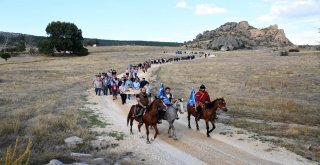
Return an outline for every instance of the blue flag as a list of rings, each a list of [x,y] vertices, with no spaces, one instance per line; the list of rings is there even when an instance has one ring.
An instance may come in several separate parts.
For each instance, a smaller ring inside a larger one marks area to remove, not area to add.
[[[195,106],[196,104],[195,89],[194,91],[193,87],[188,101],[188,105],[191,106]]]
[[[161,100],[162,98],[163,103],[167,105],[170,104],[171,104],[171,103],[168,98],[165,92],[165,90],[163,85],[161,82],[160,87],[158,94],[158,96]]]

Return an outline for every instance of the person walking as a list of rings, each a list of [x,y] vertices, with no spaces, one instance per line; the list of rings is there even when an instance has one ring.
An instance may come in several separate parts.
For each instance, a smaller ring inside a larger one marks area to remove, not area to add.
[[[135,82],[134,81],[132,86],[134,90],[139,90],[140,88],[140,83],[138,77],[137,79],[136,77]]]
[[[109,84],[109,80],[106,76],[103,81],[103,91],[104,95],[108,95]]]
[[[112,94],[113,96],[113,100],[116,100],[117,99],[118,91],[118,81],[117,80],[113,80],[111,84],[112,84],[111,87]]]
[[[132,88],[132,83],[134,83],[130,80],[132,79],[128,79],[125,83],[126,88],[128,89]],[[127,97],[130,101],[131,98],[131,94],[128,94]]]
[[[122,102],[123,106],[126,102],[127,96],[126,92],[127,88],[126,89],[125,83],[122,83],[120,87],[119,88],[120,95]]]
[[[100,95],[99,96],[101,95],[102,83],[101,79],[99,75],[97,75],[96,78],[93,83],[94,83],[94,86],[96,95]]]
[[[140,81],[140,88],[143,88],[146,84],[147,83],[149,82],[144,79],[146,78],[142,78],[142,81]]]

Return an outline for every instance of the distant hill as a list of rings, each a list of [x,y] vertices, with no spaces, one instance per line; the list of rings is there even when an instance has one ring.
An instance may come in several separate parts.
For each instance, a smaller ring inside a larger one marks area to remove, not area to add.
[[[87,46],[91,46],[95,44],[98,46],[113,46],[128,45],[132,45],[151,46],[181,46],[182,44],[183,43],[173,42],[167,42],[147,41],[134,41],[112,40],[100,39],[84,38],[84,45]],[[9,36],[9,41],[8,46],[13,45],[15,45],[18,36],[23,33],[18,33],[4,32],[0,31],[0,46],[4,43],[6,36]],[[32,44],[34,47],[42,38],[43,40],[44,36],[37,36],[26,34],[22,34],[25,35],[26,41],[27,46]]]
[[[193,41],[186,42],[185,45],[192,48],[198,48],[218,50],[225,50],[246,49],[250,49],[260,47],[282,47],[289,46],[293,45],[286,37],[283,29],[278,29],[278,25],[272,25],[266,28],[258,29],[250,25],[249,25],[247,21],[243,21],[238,23],[234,22],[230,22],[226,23],[218,28],[214,30],[209,31],[209,30],[199,34],[196,37]]]

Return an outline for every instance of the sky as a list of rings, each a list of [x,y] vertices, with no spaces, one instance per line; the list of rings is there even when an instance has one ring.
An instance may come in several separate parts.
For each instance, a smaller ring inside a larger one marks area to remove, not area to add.
[[[13,32],[44,36],[46,36],[45,28],[51,21],[58,21],[71,22],[81,29],[84,37],[89,38],[124,40],[172,41],[173,42],[182,42],[194,39],[196,35],[206,30],[212,30],[222,25],[227,22],[233,22],[248,21],[249,24],[257,28],[264,28],[276,24],[285,31],[287,38],[295,44],[305,44],[314,45],[320,43],[320,0],[89,0],[0,0],[0,31]]]

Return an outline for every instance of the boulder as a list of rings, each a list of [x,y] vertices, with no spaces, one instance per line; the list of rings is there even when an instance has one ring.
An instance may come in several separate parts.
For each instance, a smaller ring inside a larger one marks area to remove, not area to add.
[[[109,145],[107,141],[105,140],[94,140],[90,141],[90,148],[97,150],[99,150],[104,149],[109,147]]]
[[[90,158],[93,156],[91,154],[79,153],[73,153],[73,152],[69,155],[72,157],[85,158]]]
[[[73,148],[77,146],[78,144],[82,144],[83,142],[84,141],[80,138],[76,136],[74,136],[64,139],[64,141],[67,146],[68,147]]]
[[[54,160],[50,160],[50,162],[46,165],[64,165],[62,162],[56,159],[52,159]]]

